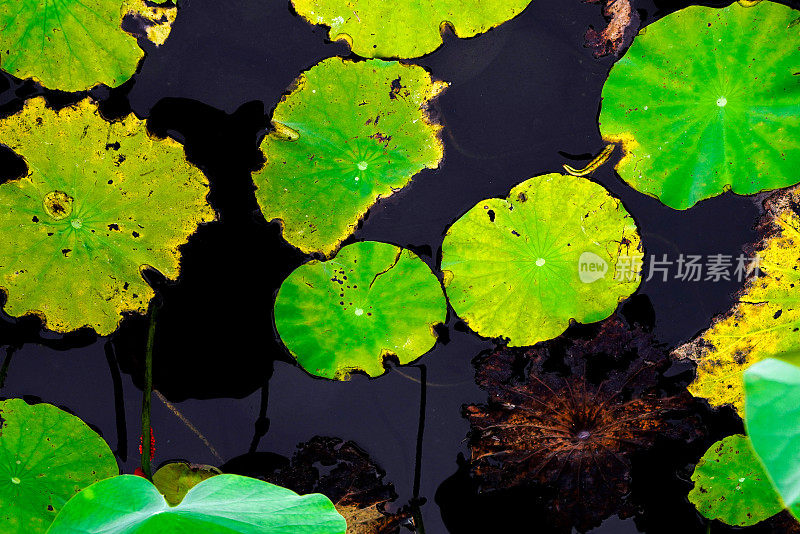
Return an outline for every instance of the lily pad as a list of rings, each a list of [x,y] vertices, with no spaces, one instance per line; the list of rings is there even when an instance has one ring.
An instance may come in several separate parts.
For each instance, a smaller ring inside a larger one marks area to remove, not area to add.
[[[637,190],[656,197],[672,208],[685,209],[704,199],[716,196],[728,190],[744,195],[788,186],[800,181],[796,171],[800,162],[800,152],[795,141],[800,135],[800,86],[795,75],[800,64],[800,27],[792,24],[800,13],[786,6],[767,1],[746,8],[736,3],[724,9],[692,6],[667,16],[648,26],[645,33],[638,36],[624,57],[615,64],[604,87],[600,127],[603,137],[608,141],[621,143],[626,154],[616,167],[622,178]]]
[[[684,447],[700,434],[699,424],[691,414],[691,397],[679,389],[674,396],[660,380],[660,374],[671,366],[668,356],[651,335],[639,329],[629,329],[615,316],[601,323],[573,330],[558,338],[530,347],[504,347],[476,359],[476,383],[489,394],[488,403],[466,406],[464,412],[470,424],[471,471],[478,480],[482,492],[536,486],[546,488],[548,519],[556,524],[558,532],[587,531],[612,514],[633,515],[637,505],[630,499],[632,458],[645,452],[658,441],[674,443]]]
[[[197,465],[191,464],[184,462],[174,462],[161,466],[153,475],[153,483],[158,489],[170,506],[175,506],[180,503],[191,488],[203,481],[214,476],[221,474],[219,469],[211,466]]]
[[[31,534],[44,533],[68,500],[85,487],[99,481],[120,474],[113,454],[104,440],[80,419],[49,404],[29,405],[21,399],[0,400],[0,519],[3,534]]]
[[[698,463],[692,476],[695,486],[689,494],[689,499],[703,516],[709,519],[716,519],[733,526],[749,526],[754,525],[780,512],[784,506],[746,436],[742,435],[734,435],[725,438],[711,446]]]
[[[511,346],[531,345],[560,335],[572,320],[584,323],[600,321],[613,313],[620,302],[638,288],[643,254],[635,223],[622,204],[599,185],[581,177],[548,174],[527,180],[514,188],[506,199],[489,199],[478,203],[449,229],[443,242],[441,267],[445,274],[445,288],[451,304],[458,315],[478,334],[489,337],[507,337]]]
[[[159,271],[172,280],[179,275],[180,247],[200,223],[214,219],[214,212],[206,202],[208,183],[201,171],[187,162],[181,145],[169,139],[157,139],[149,135],[144,122],[132,115],[110,124],[101,117],[94,103],[86,99],[74,106],[55,111],[46,107],[43,99],[33,99],[20,113],[0,121],[0,142],[24,157],[29,172],[25,177],[0,184],[0,251],[0,287],[7,293],[6,312],[13,316],[36,314],[43,318],[51,331],[68,332],[87,325],[103,336],[116,330],[124,312],[144,313],[154,293],[140,273],[146,266]]]
[[[142,0],[95,0],[89,3],[72,0],[54,2],[34,0],[0,0],[0,68],[19,78],[32,78],[48,88],[66,91],[82,91],[101,83],[113,87],[122,84],[134,74],[144,54],[135,37],[122,29],[123,18],[132,17],[141,21],[146,34],[155,44],[161,44],[167,37],[176,13],[176,5],[149,6]]]
[[[297,88],[278,105],[273,114],[274,131],[264,139],[261,146],[267,161],[265,167],[254,175],[257,199],[267,220],[281,219],[284,239],[305,252],[318,251],[329,255],[354,230],[359,220],[378,199],[387,197],[407,185],[415,174],[424,169],[437,167],[443,155],[443,147],[438,135],[441,127],[431,121],[426,111],[430,102],[446,85],[433,81],[422,67],[377,60],[353,62],[331,57],[304,73],[296,83]]]
[[[487,31],[515,17],[525,9],[532,0],[418,0],[413,2],[389,3],[382,0],[292,0],[295,10],[312,24],[322,24],[330,26],[330,40],[344,39],[349,43],[353,52],[365,58],[407,58],[418,57],[433,51],[442,44],[441,29],[444,25],[450,26],[458,37],[468,38]]]
[[[755,451],[783,501],[794,517],[800,519],[800,413],[797,408],[800,404],[800,358],[796,353],[787,359],[769,358],[755,364],[746,371],[744,376],[745,388],[745,419],[747,431]]]
[[[312,260],[291,273],[278,290],[275,306],[275,323],[282,341],[304,369],[314,375],[332,379],[345,379],[349,373],[358,370],[374,377],[384,373],[384,358],[393,355],[402,365],[411,362],[432,348],[436,340],[433,327],[446,319],[446,302],[439,281],[426,264],[413,253],[390,244],[366,241],[343,247],[335,258],[324,262]]]
[[[716,319],[710,328],[693,341],[675,350],[675,357],[688,358],[697,362],[697,377],[688,390],[695,396],[706,398],[712,406],[732,405],[741,415],[743,407],[743,373],[749,366],[771,356],[800,349],[800,308],[797,301],[797,289],[800,285],[800,272],[796,269],[800,258],[800,216],[796,210],[800,199],[800,188],[774,194],[765,204],[767,212],[761,222],[759,232],[764,236],[751,255],[757,260],[761,276],[750,280],[738,297],[738,303],[727,313]]]
[[[281,534],[289,532],[296,534],[345,534],[346,521],[338,514],[329,499],[319,494],[300,496],[290,490],[254,479],[235,475],[217,475],[194,486],[177,506],[171,507],[153,485],[144,478],[131,475],[121,475],[95,484],[83,490],[69,501],[53,523],[47,534],[73,534],[77,532],[102,532],[106,534],[161,534],[165,532],[201,532],[205,534]]]

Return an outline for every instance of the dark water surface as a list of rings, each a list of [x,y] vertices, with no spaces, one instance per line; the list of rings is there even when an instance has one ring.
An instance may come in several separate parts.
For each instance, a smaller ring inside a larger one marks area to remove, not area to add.
[[[419,367],[396,368],[377,380],[356,376],[344,383],[313,378],[294,365],[276,338],[271,315],[273,297],[282,280],[307,258],[281,240],[278,226],[265,222],[256,206],[250,172],[263,163],[258,147],[272,110],[292,80],[325,57],[350,54],[345,44],[326,42],[326,29],[309,26],[290,11],[287,0],[184,0],[170,39],[160,48],[151,47],[135,79],[114,90],[94,90],[108,117],[135,111],[156,132],[184,142],[189,159],[204,170],[211,181],[211,202],[220,215],[220,222],[203,226],[184,249],[182,278],[178,285],[150,276],[165,304],[159,318],[154,367],[155,385],[170,404],[154,399],[153,417],[158,463],[174,458],[219,465],[234,460],[246,466],[257,450],[290,456],[298,443],[320,434],[357,441],[385,471],[405,504],[413,495],[420,395]],[[614,58],[597,59],[582,45],[586,28],[604,26],[600,5],[574,0],[535,0],[523,14],[499,28],[467,41],[446,34],[444,47],[415,62],[451,84],[437,102],[438,117],[445,126],[445,160],[438,170],[421,172],[409,187],[376,205],[351,240],[381,240],[412,248],[435,270],[444,233],[449,225],[481,199],[505,195],[512,186],[534,175],[560,171],[563,162],[580,166],[603,148],[597,125],[601,90]],[[108,340],[83,332],[63,337],[41,331],[37,319],[0,320],[0,345],[20,347],[11,363],[2,397],[26,396],[66,407],[99,430],[119,456],[125,473],[138,466],[140,389],[146,320],[132,317]],[[467,454],[462,404],[484,402],[487,395],[474,384],[473,358],[494,345],[468,332],[452,313],[436,347],[418,362],[427,367],[428,380],[420,491],[427,534],[490,532],[545,532],[542,513],[525,491],[478,496],[457,458]],[[647,255],[712,254],[738,255],[743,245],[756,241],[757,201],[727,193],[681,213],[627,187],[608,164],[592,176],[622,200],[639,225]],[[707,437],[692,449],[657,448],[634,462],[633,496],[643,512],[627,520],[611,518],[594,532],[612,534],[676,532],[705,533],[706,525],[686,499],[691,468],[710,443],[741,428],[729,411],[707,416]],[[708,326],[712,318],[730,307],[740,282],[645,281],[625,309],[628,319],[651,325],[658,340],[674,348]],[[5,76],[0,79],[0,113],[18,110],[23,98],[43,92],[34,85]],[[636,4],[646,24],[684,4],[646,0]],[[18,176],[23,163],[0,150],[0,177]],[[689,381],[692,368],[676,366],[672,374]],[[66,103],[75,97],[48,92],[53,102]],[[733,531],[716,524],[713,532]]]

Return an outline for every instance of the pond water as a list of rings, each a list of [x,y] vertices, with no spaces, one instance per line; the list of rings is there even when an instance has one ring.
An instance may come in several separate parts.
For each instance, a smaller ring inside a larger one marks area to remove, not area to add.
[[[396,368],[377,380],[356,375],[346,383],[313,378],[296,366],[278,341],[270,318],[274,294],[283,279],[307,258],[281,240],[278,226],[265,221],[256,207],[250,173],[262,163],[258,147],[273,109],[292,80],[325,57],[349,54],[344,44],[326,42],[326,29],[309,27],[281,0],[185,0],[172,34],[164,46],[151,49],[135,79],[114,90],[94,90],[109,117],[135,111],[156,133],[173,136],[185,145],[189,159],[204,170],[211,181],[211,201],[221,221],[201,228],[184,249],[182,279],[177,285],[149,276],[164,303],[159,319],[154,359],[155,386],[165,400],[154,399],[152,420],[156,441],[156,464],[175,458],[216,465],[232,461],[257,469],[259,451],[291,456],[297,444],[318,435],[339,437],[359,444],[385,471],[404,504],[412,498],[417,473],[426,534],[486,532],[545,532],[546,507],[538,506],[537,495],[522,490],[479,496],[458,458],[468,454],[462,405],[486,401],[486,393],[475,384],[472,359],[494,346],[469,332],[451,311],[435,348],[418,361],[427,371],[424,435],[418,444],[421,386],[418,366]],[[599,5],[578,0],[535,0],[523,14],[491,32],[463,41],[449,34],[439,50],[413,62],[452,84],[436,103],[439,119],[445,126],[445,160],[438,170],[421,172],[407,189],[377,203],[351,240],[385,241],[413,249],[435,270],[445,230],[480,199],[505,196],[510,188],[531,176],[560,171],[563,162],[580,166],[603,148],[597,125],[601,90],[614,58],[597,59],[582,44],[587,27],[605,25]],[[0,344],[16,348],[1,397],[30,397],[65,407],[101,431],[129,474],[138,464],[140,391],[146,320],[132,317],[109,339],[82,333],[62,337],[41,331],[36,319],[0,321]],[[739,255],[743,245],[756,241],[755,224],[761,212],[758,199],[726,194],[678,212],[624,185],[609,162],[592,176],[622,201],[638,223],[647,255],[714,254]],[[708,527],[686,498],[692,466],[711,443],[742,428],[730,410],[703,414],[705,437],[687,448],[656,447],[634,461],[632,496],[640,511],[629,519],[610,518],[592,532],[612,534],[675,532],[704,533]],[[643,284],[624,310],[627,319],[651,327],[656,338],[670,348],[689,340],[732,304],[740,281],[685,282],[655,278]],[[0,80],[0,112],[6,115],[20,108],[22,99],[42,90],[6,76]],[[690,3],[636,1],[645,24]],[[0,173],[4,179],[19,174],[20,162],[3,149]],[[675,381],[691,381],[692,367],[676,364],[670,372]],[[66,103],[73,97],[47,92],[52,101]],[[715,523],[713,532],[733,531]]]

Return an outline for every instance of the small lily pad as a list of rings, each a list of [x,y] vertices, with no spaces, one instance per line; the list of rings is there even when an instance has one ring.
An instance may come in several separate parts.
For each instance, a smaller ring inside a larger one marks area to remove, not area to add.
[[[173,140],[150,137],[144,122],[132,115],[111,123],[102,119],[96,106],[87,98],[74,106],[55,111],[46,107],[43,99],[31,99],[20,113],[0,121],[0,142],[24,157],[28,170],[27,176],[0,184],[0,269],[0,287],[7,293],[6,312],[13,316],[36,314],[43,318],[51,331],[66,332],[88,325],[104,336],[117,328],[124,312],[144,313],[154,293],[140,272],[147,267],[160,271],[165,277],[173,279],[179,275],[180,247],[202,222],[214,219],[214,213],[207,203],[208,182],[201,171],[186,161],[182,146]]]
[[[458,315],[478,334],[488,337],[508,337],[510,346],[525,346],[556,337],[564,331],[572,320],[584,323],[600,321],[613,313],[620,301],[633,293],[638,286],[643,255],[636,225],[619,200],[614,198],[601,186],[584,178],[554,174],[548,174],[527,180],[514,188],[506,199],[489,199],[478,203],[449,229],[443,242],[441,267],[445,274],[445,288],[451,304]]]
[[[748,8],[736,3],[724,9],[693,6],[669,15],[651,24],[638,36],[624,57],[615,64],[604,87],[600,127],[603,137],[609,141],[622,143],[625,153],[617,168],[622,178],[637,190],[656,197],[672,208],[685,209],[704,199],[716,196],[728,190],[744,195],[789,186],[800,180],[796,171],[800,163],[800,153],[796,141],[800,135],[800,87],[796,75],[800,61],[800,27],[794,24],[800,12],[774,2],[764,1]]]
[[[716,519],[733,526],[749,526],[754,525],[780,512],[784,506],[746,436],[742,435],[734,435],[725,438],[711,446],[698,463],[692,476],[695,486],[689,494],[689,499],[703,516],[709,519]]]
[[[313,67],[296,82],[297,88],[278,105],[273,114],[274,131],[264,139],[261,146],[266,158],[266,166],[253,176],[257,187],[256,197],[266,219],[279,219],[283,226],[283,235],[288,242],[305,252],[315,251],[330,254],[354,230],[359,220],[378,199],[387,197],[408,184],[421,169],[437,167],[443,155],[443,146],[438,136],[441,126],[432,123],[426,111],[429,101],[444,88],[446,84],[434,82],[422,67],[375,60],[357,63],[333,57]]]
[[[184,462],[173,462],[160,467],[153,475],[153,483],[164,497],[170,506],[175,506],[181,502],[189,490],[200,482],[222,473],[219,469],[211,466],[197,465],[191,464]]]
[[[800,272],[796,269],[800,259],[800,213],[797,208],[800,197],[800,188],[794,188],[772,195],[765,204],[766,212],[759,226],[759,232],[763,237],[751,255],[754,261],[750,268],[757,269],[762,276],[751,278],[738,296],[738,301],[731,310],[714,320],[711,327],[692,341],[676,349],[675,356],[697,361],[697,378],[688,387],[693,396],[706,398],[712,406],[732,405],[741,415],[744,407],[743,374],[748,367],[774,355],[800,349],[800,309],[797,305],[797,289],[800,285]]]
[[[745,395],[745,423],[752,445],[782,500],[794,517],[800,520],[800,410],[800,355],[796,352],[787,357],[767,358],[753,365],[744,373]]]
[[[163,43],[175,18],[176,6],[149,6],[142,0],[95,0],[85,3],[75,0],[52,1],[28,0],[0,0],[0,68],[19,78],[32,78],[48,88],[66,91],[82,91],[102,83],[114,88],[127,81],[135,72],[145,52],[138,46],[136,37],[125,32],[122,28],[123,17],[130,16],[142,21],[147,37],[157,44]]]
[[[446,319],[446,302],[439,281],[426,264],[413,253],[390,244],[366,241],[343,247],[335,258],[324,262],[313,260],[296,269],[282,284],[275,303],[275,323],[282,341],[304,369],[314,375],[332,379],[345,379],[350,372],[360,370],[374,377],[384,373],[384,357],[395,356],[401,365],[411,362],[432,348],[436,340],[433,327]]]
[[[104,440],[80,419],[49,404],[30,405],[20,399],[0,400],[0,522],[3,534],[33,534],[44,533],[68,500],[85,487],[99,481],[120,474],[113,454]]]
[[[251,478],[234,475],[217,475],[194,486],[177,506],[171,507],[153,484],[141,477],[130,475],[121,475],[95,484],[83,490],[69,501],[53,523],[47,534],[73,534],[77,532],[102,532],[106,534],[162,534],[168,532],[187,532],[209,534],[286,534],[345,534],[346,522],[336,511],[329,499],[319,494],[300,496],[290,490]]]
[[[531,0],[418,0],[411,2],[388,3],[384,0],[291,0],[298,13],[313,24],[322,24],[330,26],[330,40],[344,39],[349,43],[353,52],[363,57],[400,58],[418,57],[433,51],[442,44],[441,27],[445,25],[451,26],[458,37],[468,38],[487,31],[517,16],[530,4]]]

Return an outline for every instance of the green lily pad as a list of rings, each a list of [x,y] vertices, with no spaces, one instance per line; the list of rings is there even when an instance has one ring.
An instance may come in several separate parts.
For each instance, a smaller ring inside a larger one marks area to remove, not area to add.
[[[426,111],[429,101],[444,88],[445,84],[433,81],[423,68],[382,61],[353,62],[333,57],[317,65],[300,77],[296,89],[279,104],[272,115],[275,131],[264,139],[261,146],[267,161],[265,167],[254,175],[257,200],[267,220],[281,219],[284,239],[305,252],[317,251],[329,254],[355,229],[359,220],[376,200],[387,197],[408,184],[413,176],[423,169],[437,167],[443,155],[442,144],[438,136],[441,126],[431,123]]]
[[[344,379],[353,371],[360,370],[374,377],[384,373],[383,361],[386,356],[395,356],[401,364],[409,363],[428,351],[437,339],[432,327],[446,319],[446,302],[439,281],[424,262],[413,253],[390,244],[366,241],[343,247],[334,259],[323,262],[313,260],[296,269],[281,285],[275,303],[275,324],[282,341],[304,369],[314,375],[332,379]]]
[[[765,1],[746,8],[736,3],[724,9],[694,6],[679,11],[649,25],[645,33],[638,36],[624,57],[614,66],[604,87],[600,127],[603,137],[609,141],[622,143],[625,153],[617,168],[622,178],[637,190],[656,197],[672,208],[685,209],[704,199],[716,196],[728,190],[744,195],[788,186],[800,181],[796,171],[800,162],[796,140],[800,135],[800,86],[796,76],[800,63],[800,27],[792,24],[800,13],[780,4]]]
[[[20,154],[28,165],[28,175],[0,185],[0,268],[0,286],[8,295],[4,310],[13,317],[32,313],[41,316],[50,330],[65,332],[89,325],[102,336],[116,330],[124,312],[144,313],[154,293],[140,272],[147,266],[174,280],[179,275],[179,248],[200,223],[214,219],[214,213],[205,201],[209,185],[200,170],[186,162],[182,146],[169,139],[159,139],[149,136],[144,122],[132,115],[112,123],[105,121],[89,99],[57,112],[45,107],[44,99],[29,100],[23,111],[0,122],[0,142]]]
[[[78,418],[48,404],[29,405],[21,399],[0,400],[0,522],[3,534],[31,534],[44,533],[68,500],[79,491],[95,482],[120,474],[113,454],[104,440]]]
[[[796,355],[790,359],[767,358],[751,366],[744,374],[745,404],[745,420],[747,431],[755,451],[783,501],[789,510],[796,518],[800,519],[800,412],[798,408],[800,402],[800,358]]]
[[[525,9],[532,0],[418,0],[413,2],[389,3],[382,0],[292,0],[295,10],[312,24],[322,24],[330,26],[330,40],[344,39],[349,43],[353,52],[363,57],[400,58],[418,57],[433,51],[442,44],[441,29],[445,24],[451,26],[458,37],[468,38],[487,31],[515,17]]]
[[[745,435],[733,435],[713,444],[698,463],[692,476],[695,486],[689,494],[689,499],[703,516],[709,519],[716,519],[733,526],[752,526],[780,512],[784,507],[769,478],[750,444],[750,440]]]
[[[132,15],[145,22],[147,38],[160,45],[168,34],[176,12],[176,6],[147,6],[143,0],[97,0],[87,3],[76,0],[46,1],[33,0],[0,0],[0,68],[19,78],[32,78],[49,88],[67,91],[82,91],[101,83],[113,87],[122,84],[134,74],[144,53],[137,43],[136,37],[122,30],[122,21],[125,16]]]
[[[95,532],[107,534],[147,534],[182,533],[225,534],[345,534],[346,522],[337,512],[328,498],[318,494],[300,496],[290,490],[251,478],[234,475],[218,475],[199,483],[191,489],[177,506],[171,507],[153,484],[140,476],[122,475],[96,483],[82,491],[67,503],[50,528],[47,534],[69,534]]]
[[[449,229],[443,242],[441,267],[445,275],[445,288],[453,309],[478,334],[489,337],[508,337],[510,346],[525,346],[556,337],[564,331],[572,320],[588,324],[604,319],[613,313],[620,302],[638,288],[643,254],[635,223],[622,204],[599,185],[581,177],[547,174],[526,181],[512,189],[507,199],[489,199],[478,203]]]
[[[181,502],[189,490],[200,482],[222,473],[219,469],[211,466],[195,465],[184,462],[173,462],[160,467],[153,475],[153,483],[164,497],[170,506],[175,506]]]

